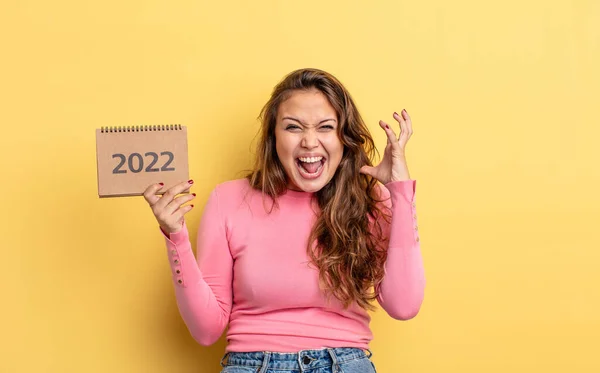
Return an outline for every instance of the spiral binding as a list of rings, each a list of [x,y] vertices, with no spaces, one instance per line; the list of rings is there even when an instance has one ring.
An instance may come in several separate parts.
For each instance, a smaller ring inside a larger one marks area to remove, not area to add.
[[[173,131],[182,130],[182,124],[168,124],[166,125],[148,125],[124,126],[113,126],[101,127],[101,133],[107,133],[130,132],[135,132],[158,131]]]

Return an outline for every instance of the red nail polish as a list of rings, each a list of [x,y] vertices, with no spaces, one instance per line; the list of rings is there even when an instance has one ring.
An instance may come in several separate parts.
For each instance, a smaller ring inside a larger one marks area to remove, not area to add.
[[[386,124],[385,128],[386,126],[386,129],[389,129],[389,125]]]
[[[189,206],[191,206],[193,209],[194,205],[193,204]]]
[[[164,183],[160,182],[162,183],[159,183],[159,185],[164,186]]]
[[[193,180],[189,179],[191,180],[188,180],[189,185],[190,184],[193,184],[194,183]]]
[[[196,193],[192,193],[192,194],[195,198],[196,194]]]

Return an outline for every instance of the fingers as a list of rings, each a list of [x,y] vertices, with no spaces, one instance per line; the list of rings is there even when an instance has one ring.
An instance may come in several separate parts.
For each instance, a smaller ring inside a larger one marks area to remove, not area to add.
[[[381,120],[379,121],[379,125],[383,128],[386,133],[387,137],[387,143],[390,144],[391,144],[397,141],[396,135],[394,131],[392,130],[388,124]]]
[[[403,119],[405,119],[407,126],[408,134],[411,135],[412,133],[412,124],[411,119],[409,115],[405,109],[403,109],[402,113]]]
[[[181,206],[185,203],[195,198],[196,193],[182,195],[176,198],[175,197],[189,189],[193,184],[193,180],[179,183],[171,187],[161,196],[156,194],[160,189],[164,187],[163,183],[153,184],[147,187],[143,194],[144,197],[150,206],[155,217],[161,228],[168,233],[176,232],[180,229],[184,219],[184,215],[194,207],[193,205]]]
[[[194,206],[193,204],[189,204],[191,205],[187,205],[180,208],[172,215],[172,219],[177,222],[178,222],[178,225],[181,224],[182,219],[183,219],[185,214],[192,210]]]
[[[168,214],[173,214],[176,210],[180,209],[183,204],[192,200],[196,197],[196,193],[191,193],[193,194],[188,194],[180,196],[176,198],[175,198],[164,207],[164,212]]]
[[[182,193],[189,189],[193,184],[193,180],[182,182],[168,189],[158,201],[153,205],[158,209],[162,209],[170,203],[177,195]]]
[[[412,134],[412,125],[410,117],[405,109],[403,109],[400,116],[398,113],[394,113],[394,118],[398,121],[400,125],[401,131],[399,138],[400,145],[403,147],[406,143]]]
[[[168,189],[152,207],[153,212],[161,226],[168,227],[169,232],[174,232],[181,228],[181,225],[184,219],[184,215],[191,210],[195,206],[191,205],[181,206],[185,203],[195,198],[197,194],[181,194],[190,189],[194,181],[191,180],[186,182],[182,182]]]
[[[387,144],[394,144],[400,142],[403,146],[412,134],[412,124],[411,119],[406,110],[402,109],[401,115],[395,112],[394,112],[393,116],[398,122],[400,126],[400,133],[398,138],[394,132],[387,123],[381,120],[379,122],[380,127],[386,132],[387,138]]]
[[[156,183],[158,184],[153,184],[149,185],[143,193],[144,198],[148,203],[151,206],[155,204],[161,197],[157,196],[156,192],[161,189],[164,185],[163,183]]]
[[[403,117],[403,116],[395,112],[393,116],[399,122],[400,128],[400,135],[399,137],[405,136],[407,132],[407,127],[406,122]],[[402,114],[404,111],[403,109],[403,111]]]
[[[374,167],[368,166],[364,166],[358,171],[361,173],[370,176],[374,176]]]

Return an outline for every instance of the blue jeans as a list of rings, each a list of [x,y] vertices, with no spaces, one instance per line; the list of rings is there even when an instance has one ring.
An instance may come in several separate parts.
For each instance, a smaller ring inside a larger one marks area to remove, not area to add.
[[[287,353],[263,351],[251,352],[229,352],[224,355],[221,361],[222,373],[348,373],[376,373],[374,365],[370,359],[372,352],[368,350],[369,354],[358,348],[323,348],[325,349],[304,350],[294,353]]]

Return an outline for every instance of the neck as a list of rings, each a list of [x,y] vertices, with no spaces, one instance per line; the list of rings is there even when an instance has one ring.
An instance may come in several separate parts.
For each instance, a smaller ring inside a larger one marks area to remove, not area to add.
[[[297,188],[292,188],[288,187],[286,191],[283,195],[295,198],[311,198],[316,194],[313,192],[308,192],[301,190]]]

